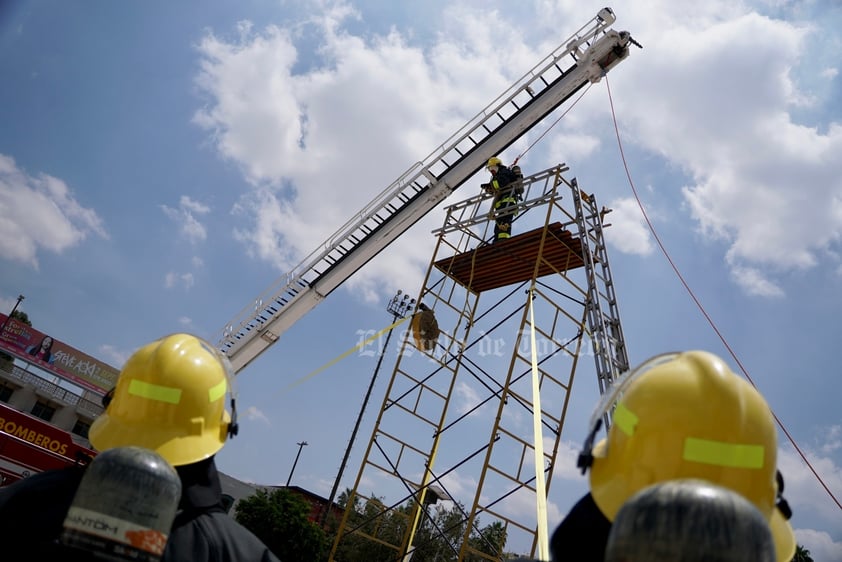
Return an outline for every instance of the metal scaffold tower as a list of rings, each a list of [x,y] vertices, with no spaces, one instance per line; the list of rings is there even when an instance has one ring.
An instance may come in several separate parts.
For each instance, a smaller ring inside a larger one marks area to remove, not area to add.
[[[376,549],[378,560],[501,560],[505,552],[535,557],[538,538],[536,467],[535,425],[540,426],[543,480],[549,491],[575,374],[588,365],[582,358],[592,353],[600,393],[629,366],[603,233],[605,209],[564,175],[569,169],[562,164],[525,178],[511,238],[492,244],[489,195],[477,195],[448,207],[444,225],[436,231],[437,245],[417,300],[433,310],[441,333],[433,350],[417,349],[410,332],[403,335],[400,352],[344,513],[329,559],[349,562],[364,542],[370,555]],[[461,516],[444,521],[434,516],[438,500],[451,500]],[[532,393],[533,370],[540,381],[540,402]],[[430,551],[432,545],[447,545],[448,553]]]

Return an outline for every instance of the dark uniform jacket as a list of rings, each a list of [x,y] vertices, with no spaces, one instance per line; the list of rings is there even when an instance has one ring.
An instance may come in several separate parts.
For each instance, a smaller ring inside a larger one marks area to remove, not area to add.
[[[607,543],[612,523],[602,514],[589,492],[577,502],[553,533],[550,544],[552,562],[603,562]]]
[[[494,192],[493,208],[496,210],[502,207],[506,207],[517,204],[517,199],[513,191],[513,184],[518,178],[513,171],[500,163],[497,173],[494,174],[490,185]]]
[[[226,514],[222,506],[221,488],[214,461],[210,459],[176,469],[182,481],[182,496],[162,560],[166,562],[208,561],[221,562],[247,561],[274,562],[279,561],[258,538]],[[58,544],[63,522],[84,472],[84,468],[74,467],[36,474],[7,487],[0,488],[0,560],[7,562],[51,560],[73,561],[94,559],[79,552],[69,552]]]

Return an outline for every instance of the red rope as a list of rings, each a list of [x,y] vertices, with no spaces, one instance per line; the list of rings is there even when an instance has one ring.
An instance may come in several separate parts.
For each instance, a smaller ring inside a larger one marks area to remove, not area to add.
[[[606,75],[605,78],[615,131],[621,157],[627,177],[636,201],[650,230],[660,249],[678,278],[696,305],[747,379],[750,384],[757,390],[756,385],[738,357],[707,312],[686,281],[672,259],[654,228],[647,214],[639,196],[629,170],[620,135],[609,82]],[[837,506],[842,510],[842,505],[823,480],[776,414],[772,411],[772,415],[776,422],[812,473]]]

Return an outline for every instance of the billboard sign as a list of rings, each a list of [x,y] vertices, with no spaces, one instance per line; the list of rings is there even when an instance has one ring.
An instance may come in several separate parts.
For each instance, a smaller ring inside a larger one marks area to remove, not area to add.
[[[36,365],[44,370],[89,390],[103,394],[115,386],[119,371],[113,367],[94,358],[53,337],[39,331],[4,314],[0,314],[0,323],[3,327],[0,333],[0,350]]]

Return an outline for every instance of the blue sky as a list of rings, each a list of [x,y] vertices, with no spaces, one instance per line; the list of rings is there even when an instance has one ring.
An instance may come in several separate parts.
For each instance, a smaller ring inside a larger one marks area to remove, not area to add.
[[[8,313],[19,293],[35,327],[118,367],[135,348],[164,334],[185,329],[214,341],[229,321],[415,162],[422,159],[604,7],[601,2],[523,1],[417,1],[61,2],[6,0],[0,8],[0,309]],[[837,357],[842,276],[842,93],[838,65],[842,8],[838,2],[638,1],[616,5],[617,29],[630,31],[643,46],[608,75],[629,171],[650,219],[673,261],[774,411],[837,499],[842,499],[842,385]],[[328,495],[377,358],[359,352],[294,388],[289,385],[356,345],[362,334],[389,325],[385,305],[397,289],[419,291],[443,214],[438,208],[305,317],[237,378],[243,420],[241,434],[218,455],[221,469],[235,477],[264,484],[285,484],[300,440],[306,440],[293,483]],[[737,364],[675,275],[642,219],[618,152],[606,82],[595,85],[575,108],[519,161],[528,173],[566,162],[581,185],[610,207],[609,251],[630,358],[633,364],[662,351],[705,348]],[[842,513],[781,433],[780,457],[799,540],[820,560],[842,561]],[[551,495],[551,528],[587,486],[573,467],[588,415],[597,398],[595,381],[580,381],[563,435],[566,448]],[[352,484],[398,349],[394,337],[342,484]],[[502,155],[505,162],[520,154],[549,127],[556,114]]]

